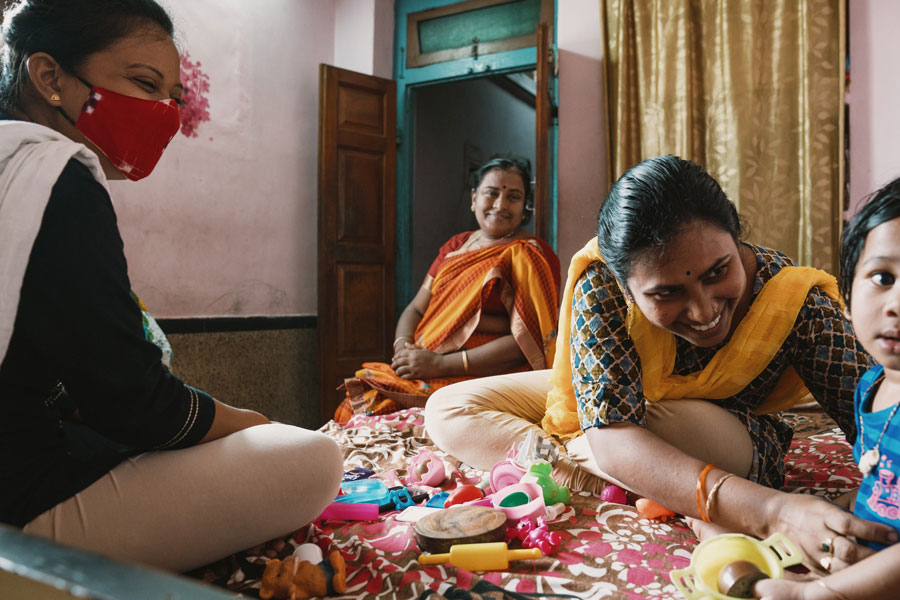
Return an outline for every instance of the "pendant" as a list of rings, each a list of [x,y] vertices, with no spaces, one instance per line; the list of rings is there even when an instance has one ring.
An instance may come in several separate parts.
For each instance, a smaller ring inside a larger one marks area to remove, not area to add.
[[[863,475],[864,476],[868,476],[878,463],[880,459],[880,454],[877,448],[872,448],[864,453],[861,457],[859,463],[859,467]]]

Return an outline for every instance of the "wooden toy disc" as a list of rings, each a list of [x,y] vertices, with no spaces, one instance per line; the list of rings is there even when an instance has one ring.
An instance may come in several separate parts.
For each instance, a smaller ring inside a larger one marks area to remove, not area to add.
[[[485,506],[455,506],[427,515],[415,523],[414,529],[420,550],[434,554],[449,552],[452,545],[459,544],[505,541],[507,515],[503,511]]]

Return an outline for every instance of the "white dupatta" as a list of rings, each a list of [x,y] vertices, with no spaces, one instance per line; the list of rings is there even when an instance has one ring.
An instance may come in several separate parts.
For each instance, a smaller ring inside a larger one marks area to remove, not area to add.
[[[25,271],[52,189],[69,160],[73,157],[89,168],[97,181],[109,191],[107,181],[96,155],[84,145],[75,142],[53,129],[32,122],[14,121],[0,121],[0,363],[4,359],[13,330]]]

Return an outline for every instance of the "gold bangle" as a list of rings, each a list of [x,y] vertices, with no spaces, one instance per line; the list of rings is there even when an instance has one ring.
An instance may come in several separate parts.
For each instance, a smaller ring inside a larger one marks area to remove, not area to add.
[[[829,586],[823,581],[820,578],[814,581],[816,583],[835,596],[840,600],[850,600],[846,596],[834,589]]]
[[[395,350],[398,342],[403,341],[412,342],[413,340],[414,339],[408,336],[398,336],[394,341],[392,346]]]
[[[468,358],[467,357],[467,352],[465,348],[464,347],[461,351],[462,359],[465,373],[468,374],[469,370]]]
[[[707,517],[711,519],[711,515],[710,511],[715,493],[719,490],[720,486],[728,479],[735,475],[732,473],[727,473],[717,481],[714,485],[710,490],[706,500],[705,509]]]

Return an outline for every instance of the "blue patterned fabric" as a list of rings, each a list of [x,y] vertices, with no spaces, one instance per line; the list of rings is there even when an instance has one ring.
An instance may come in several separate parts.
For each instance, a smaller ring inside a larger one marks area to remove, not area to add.
[[[818,288],[813,288],[782,348],[764,371],[736,396],[713,401],[730,411],[746,425],[754,445],[753,464],[749,478],[771,487],[781,487],[784,477],[784,457],[794,432],[778,415],[756,415],[752,413],[770,393],[785,370],[792,365],[814,397],[838,424],[851,442],[855,437],[853,399],[856,382],[871,365],[869,356],[858,343],[839,305]],[[626,330],[626,300],[611,271],[599,260],[587,268],[575,286],[571,337],[573,382],[581,428],[600,427],[613,423],[629,422],[646,427],[646,402],[642,389],[640,358]],[[703,369],[726,342],[711,348],[696,347],[676,335],[675,374],[687,375]],[[782,253],[763,247],[747,244],[756,254],[757,270],[752,292],[754,301],[765,283],[793,261]]]
[[[872,401],[884,374],[882,365],[877,365],[867,372],[859,382],[855,396],[855,409],[857,420],[861,425],[861,432],[854,445],[853,456],[858,465],[863,452],[863,444],[866,451],[878,446],[880,460],[870,474],[863,477],[856,499],[854,514],[865,520],[888,524],[900,533],[900,488],[898,488],[898,474],[900,470],[900,461],[896,466],[892,461],[900,455],[900,414],[894,414],[879,444],[878,440],[894,409],[893,405],[876,412],[871,411]],[[870,542],[862,542],[879,550],[885,546]]]

